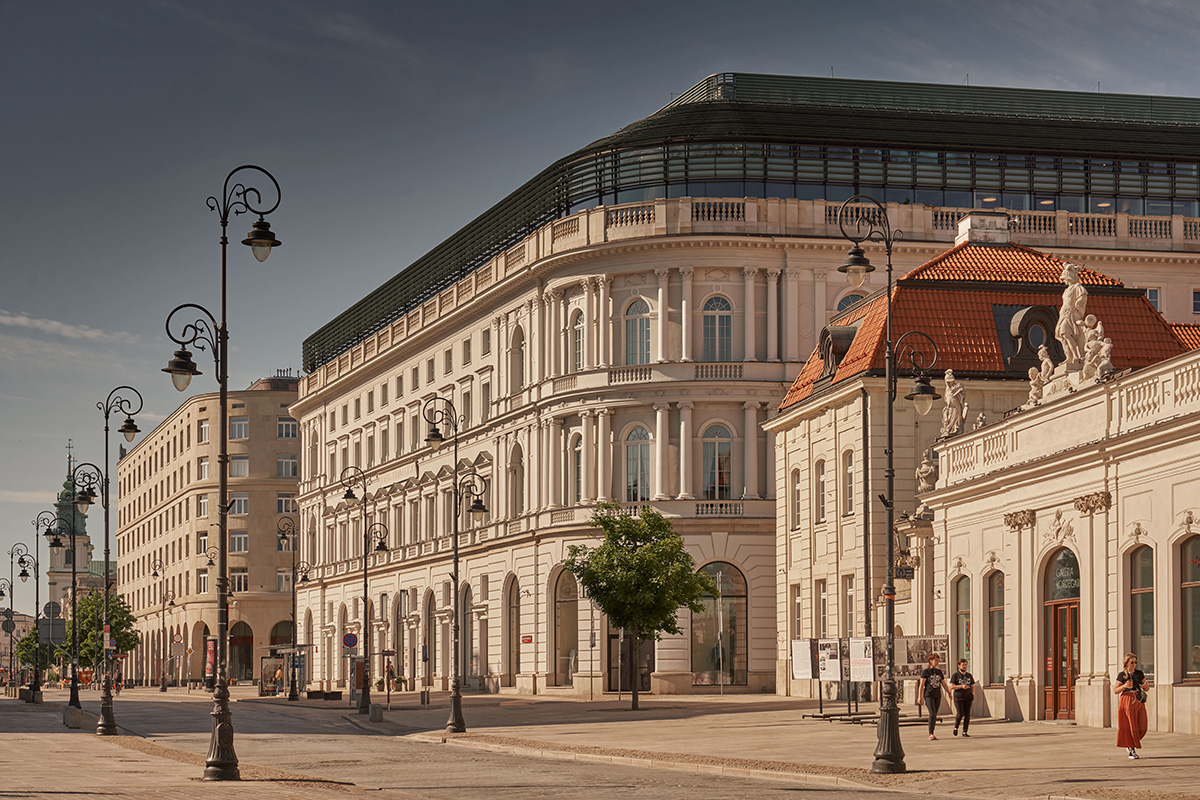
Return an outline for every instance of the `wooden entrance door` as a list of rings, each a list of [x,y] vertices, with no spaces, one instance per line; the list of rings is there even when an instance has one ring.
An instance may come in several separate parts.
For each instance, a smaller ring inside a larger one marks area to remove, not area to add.
[[[1075,684],[1079,671],[1079,600],[1045,604],[1045,623],[1046,631],[1044,696],[1045,720],[1075,719]]]

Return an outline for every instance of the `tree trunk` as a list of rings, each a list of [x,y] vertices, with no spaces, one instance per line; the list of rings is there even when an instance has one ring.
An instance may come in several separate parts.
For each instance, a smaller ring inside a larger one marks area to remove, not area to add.
[[[638,656],[640,655],[640,638],[635,632],[630,638],[631,660],[631,693],[632,703],[631,710],[639,710],[640,665]]]

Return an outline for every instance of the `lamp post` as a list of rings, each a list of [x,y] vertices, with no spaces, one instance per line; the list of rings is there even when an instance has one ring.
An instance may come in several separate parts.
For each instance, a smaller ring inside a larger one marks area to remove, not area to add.
[[[84,514],[96,498],[98,486],[104,515],[104,590],[102,617],[102,684],[101,707],[96,731],[97,735],[117,735],[118,731],[114,715],[109,641],[110,631],[110,592],[113,581],[110,572],[110,497],[109,476],[110,454],[109,450],[110,418],[114,412],[125,415],[125,419],[118,431],[130,443],[139,431],[132,417],[143,409],[143,400],[139,392],[131,386],[119,386],[110,392],[106,400],[96,404],[104,417],[104,452],[103,469],[90,464],[82,464],[76,467],[73,476],[75,483],[82,486],[76,496],[76,507]]]
[[[9,600],[9,613],[5,621],[5,626],[9,641],[9,656],[8,679],[6,683],[6,695],[13,684],[14,678],[14,639],[15,623],[13,619],[13,587],[11,578],[0,578],[0,601],[4,600],[6,596]],[[11,560],[10,562],[10,573],[11,571]]]
[[[299,701],[297,674],[297,586],[299,573],[299,582],[307,582],[311,566],[307,561],[297,561],[298,547],[298,537],[295,530],[295,519],[285,516],[277,524],[277,533],[280,543],[290,545],[292,554],[291,588],[292,600],[292,652],[288,701]]]
[[[427,399],[422,408],[422,416],[431,425],[425,443],[436,453],[446,441],[438,426],[439,423],[447,424],[453,437],[453,460],[454,504],[452,518],[452,576],[452,667],[450,713],[446,727],[447,733],[463,733],[466,729],[462,708],[460,648],[460,597],[459,520],[464,495],[474,499],[468,510],[474,520],[481,520],[488,512],[482,500],[486,487],[482,478],[473,471],[459,477],[458,436],[462,420],[451,400],[437,396]]]
[[[160,590],[160,601],[162,605],[161,618],[161,647],[160,676],[160,692],[167,692],[166,668],[168,653],[165,622],[168,605],[173,606],[176,596],[174,591],[166,588],[165,563],[155,558],[151,565],[152,570],[151,577],[159,578],[161,571]]]
[[[367,521],[366,498],[367,477],[364,471],[355,466],[347,466],[341,472],[340,483],[347,488],[342,499],[353,502],[357,498],[353,487],[360,486],[363,492],[361,511],[363,535],[363,619],[362,638],[364,651],[363,668],[363,689],[360,696],[358,714],[369,714],[370,696],[370,652],[371,622],[368,571],[372,543],[375,542],[374,552],[387,552],[386,540],[388,535],[387,527],[383,523],[375,522],[369,525]]]
[[[10,585],[11,585],[14,561],[21,568],[21,572],[15,576],[25,583],[30,577],[29,570],[32,566],[35,585],[35,604],[34,627],[38,633],[36,639],[37,643],[34,649],[34,670],[30,688],[31,692],[30,703],[41,687],[40,674],[40,628],[39,624],[40,590],[39,564],[35,555],[31,555],[25,544],[19,542],[10,547]],[[33,521],[35,528],[35,552],[36,550],[42,517],[40,516]]]
[[[228,333],[226,321],[227,295],[227,230],[230,214],[254,213],[260,216],[242,243],[248,245],[259,262],[265,261],[273,248],[280,245],[264,218],[279,206],[279,183],[263,168],[245,164],[232,170],[225,179],[220,199],[211,196],[206,200],[209,208],[219,213],[221,231],[220,322],[203,306],[186,304],[177,307],[168,315],[166,327],[169,338],[180,346],[164,371],[169,373],[177,390],[185,391],[193,376],[201,374],[187,349],[189,345],[210,350],[215,360],[219,390],[219,538],[219,563],[216,581],[218,597],[217,646],[217,672],[213,694],[212,729],[204,780],[240,780],[240,774],[235,750],[228,686],[228,642],[229,618],[227,541],[228,489]],[[267,177],[275,187],[276,201],[269,207],[261,207],[262,198],[258,189],[231,180],[235,174],[244,170],[254,170]],[[175,314],[186,310],[201,314],[194,321],[183,324],[178,335],[171,331],[171,321]]]
[[[60,537],[65,533],[68,538],[71,555],[71,611],[72,637],[70,653],[71,669],[70,697],[68,705],[81,709],[78,681],[78,634],[77,605],[77,575],[78,553],[76,545],[76,527],[73,519],[68,521],[48,511],[39,515],[38,520],[44,520],[46,527],[45,535],[51,538],[48,546],[53,550],[60,549],[64,546]],[[72,517],[76,516],[77,506],[71,505]]]
[[[900,736],[895,673],[894,639],[895,613],[894,454],[893,450],[894,402],[897,392],[896,355],[898,349],[918,373],[915,386],[905,399],[911,399],[919,415],[927,413],[938,396],[925,373],[937,360],[937,349],[930,337],[918,331],[910,331],[894,342],[892,324],[893,244],[903,238],[903,231],[891,229],[885,207],[872,197],[857,195],[844,202],[839,211],[838,221],[843,236],[853,244],[844,263],[837,269],[845,274],[853,287],[861,286],[866,274],[875,270],[859,245],[866,240],[882,243],[885,250],[887,266],[886,305],[885,380],[887,388],[885,469],[886,489],[885,497],[887,550],[886,582],[883,588],[885,604],[886,669],[879,716],[877,745],[871,769],[875,773],[904,773],[906,769]],[[870,204],[866,214],[858,215],[853,226],[854,233],[848,232],[846,226],[850,204],[861,201]],[[924,353],[910,344],[905,350],[904,343],[909,336],[923,337],[932,347],[932,359],[926,363]]]

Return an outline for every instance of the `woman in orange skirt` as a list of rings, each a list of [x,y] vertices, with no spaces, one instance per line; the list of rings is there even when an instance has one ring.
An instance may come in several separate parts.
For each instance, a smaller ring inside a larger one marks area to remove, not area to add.
[[[1127,652],[1123,665],[1124,669],[1117,675],[1114,693],[1120,696],[1118,715],[1118,729],[1117,746],[1126,748],[1129,759],[1138,759],[1137,749],[1141,747],[1141,741],[1147,730],[1148,724],[1144,701],[1137,699],[1138,689],[1144,690],[1150,688],[1152,684],[1146,680],[1143,672],[1137,668],[1138,660],[1137,656]]]

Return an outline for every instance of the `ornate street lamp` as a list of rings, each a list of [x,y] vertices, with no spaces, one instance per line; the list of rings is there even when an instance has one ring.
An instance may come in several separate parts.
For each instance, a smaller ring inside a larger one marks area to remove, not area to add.
[[[206,200],[209,208],[219,213],[221,230],[220,322],[203,306],[188,303],[177,307],[168,315],[166,327],[169,338],[181,347],[162,371],[170,373],[175,388],[184,392],[193,376],[201,374],[187,348],[191,345],[211,351],[215,362],[219,394],[219,545],[216,583],[218,599],[216,678],[213,693],[212,729],[204,780],[240,780],[240,774],[235,749],[228,686],[228,648],[229,614],[227,524],[228,510],[228,330],[226,322],[227,294],[227,228],[231,214],[254,213],[260,216],[242,243],[250,246],[256,259],[262,263],[279,243],[264,218],[278,207],[280,200],[279,184],[264,168],[245,164],[232,170],[225,179],[220,199],[211,196]],[[257,171],[270,180],[274,187],[276,199],[271,207],[263,207],[259,190],[230,180],[243,169]],[[171,319],[186,308],[200,313],[194,321],[183,324],[178,334],[172,332]]]
[[[50,538],[49,546],[51,550],[61,549],[64,545],[60,536],[67,535],[71,556],[71,610],[72,638],[70,654],[71,664],[71,677],[69,705],[81,709],[78,680],[78,631],[77,608],[77,567],[79,559],[76,544],[77,531],[73,520],[69,521],[48,511],[38,515],[37,522],[45,525],[44,535]],[[76,516],[77,506],[71,506],[72,517]]]
[[[292,555],[291,590],[292,598],[292,652],[288,701],[299,701],[297,674],[297,647],[297,582],[308,582],[308,575],[312,568],[307,561],[297,561],[299,539],[295,529],[296,523],[293,518],[284,516],[277,524],[277,535],[281,544],[290,544]]]
[[[897,349],[902,354],[901,363],[908,362],[918,373],[915,387],[906,398],[912,400],[918,413],[927,414],[937,396],[925,372],[937,362],[937,348],[930,337],[918,331],[907,332],[894,344],[892,326],[893,244],[903,238],[903,231],[891,229],[885,207],[872,197],[857,194],[842,204],[838,215],[839,226],[844,237],[853,243],[845,262],[837,269],[844,273],[852,286],[861,286],[867,273],[874,271],[860,244],[867,239],[884,245],[887,263],[885,378],[888,394],[886,409],[886,493],[884,500],[886,511],[887,567],[883,592],[885,603],[886,670],[883,685],[878,728],[878,739],[871,770],[876,773],[904,773],[906,768],[900,737],[894,650],[895,609],[894,456],[893,450],[894,402],[897,392]],[[924,338],[932,348],[932,357],[927,363],[924,352],[904,343],[909,336]],[[850,204],[864,201],[875,208],[856,209],[853,234],[847,231],[846,224],[851,213]]]
[[[156,559],[151,564],[152,571],[151,577],[161,577],[160,584],[160,601],[162,605],[161,618],[161,633],[160,692],[167,692],[166,668],[168,657],[165,620],[168,606],[174,606],[176,597],[175,592],[166,588],[165,564],[162,560]]]
[[[90,464],[78,465],[73,474],[73,482],[79,487],[75,504],[81,513],[85,513],[96,498],[98,488],[104,515],[104,593],[102,615],[102,680],[101,707],[96,731],[97,735],[118,735],[113,707],[111,651],[109,646],[110,628],[110,593],[113,582],[110,571],[110,490],[109,477],[110,453],[109,448],[110,418],[114,412],[125,415],[125,419],[118,431],[130,443],[140,431],[132,418],[143,409],[143,400],[139,392],[131,386],[120,386],[110,392],[106,400],[96,404],[104,417],[104,454],[103,469]]]
[[[446,441],[438,425],[447,424],[453,439],[454,507],[452,517],[452,589],[453,593],[451,706],[446,728],[447,733],[463,733],[466,727],[462,709],[460,631],[461,617],[459,539],[459,523],[464,497],[472,497],[469,513],[475,521],[482,521],[488,510],[482,501],[487,486],[477,473],[469,472],[459,478],[458,444],[460,425],[466,419],[459,417],[456,407],[449,399],[436,396],[428,399],[422,407],[422,416],[431,425],[425,443],[436,453]]]
[[[34,670],[30,688],[30,702],[33,702],[35,695],[41,689],[40,670],[40,591],[39,564],[36,555],[42,517],[40,515],[31,522],[35,527],[35,554],[30,554],[26,545],[20,542],[13,545],[9,552],[10,558],[10,586],[17,577],[23,582],[27,582],[30,576],[29,569],[33,570],[35,594],[35,604],[34,627],[38,632],[38,644],[34,649]],[[14,563],[21,568],[21,572],[14,576],[13,571]],[[10,610],[12,605],[10,591]]]
[[[363,497],[360,504],[363,534],[363,618],[362,639],[364,651],[363,668],[363,687],[360,697],[358,714],[369,714],[370,698],[370,659],[371,615],[369,591],[368,568],[372,552],[387,552],[388,529],[383,523],[377,522],[368,525],[367,519],[366,498],[367,477],[364,471],[355,466],[347,466],[341,472],[340,483],[347,488],[342,499],[353,502],[357,497],[354,491],[354,486],[360,486],[363,492]]]

